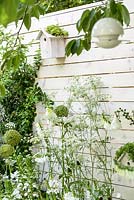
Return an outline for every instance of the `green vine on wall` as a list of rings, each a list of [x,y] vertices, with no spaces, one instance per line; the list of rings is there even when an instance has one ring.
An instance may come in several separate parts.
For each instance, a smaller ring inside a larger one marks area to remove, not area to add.
[[[36,61],[33,65],[27,64],[24,60],[21,64],[17,70],[13,71],[14,70],[7,71],[2,75],[2,79],[6,89],[6,95],[2,98],[0,98],[0,104],[2,105],[2,109],[4,109],[4,119],[2,124],[1,122],[0,129],[1,133],[4,134],[5,128],[6,123],[13,122],[15,125],[16,130],[20,132],[23,137],[23,139],[20,145],[19,145],[22,152],[28,149],[30,144],[28,141],[28,137],[32,134],[32,128],[35,116],[36,116],[36,103],[42,101],[40,102],[47,103],[48,105],[49,100],[46,95],[36,83],[35,85],[35,80],[37,76],[38,65],[40,65],[40,58],[35,57],[35,61]]]

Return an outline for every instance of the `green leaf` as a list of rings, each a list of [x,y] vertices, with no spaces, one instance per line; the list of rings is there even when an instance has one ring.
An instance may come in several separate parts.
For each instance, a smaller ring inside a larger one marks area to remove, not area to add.
[[[86,32],[87,31],[91,31],[92,28],[94,23],[96,22],[96,17],[95,19],[96,14],[95,9],[92,9],[90,13],[89,17],[86,24],[85,31]]]
[[[90,12],[90,10],[85,10],[82,15],[79,21],[78,21],[76,26],[78,31],[80,32],[82,29],[85,31],[87,26],[87,20],[89,20]]]
[[[76,50],[76,54],[79,55],[80,55],[83,49],[82,41],[83,40],[79,39],[77,40],[76,41],[76,48],[75,46]]]
[[[35,1],[36,0],[20,0],[21,2],[26,4],[29,5],[34,5]]]
[[[117,9],[116,8],[116,4],[114,0],[110,0],[110,10],[113,15],[116,13]]]
[[[71,50],[76,41],[74,38],[73,40],[72,40],[67,44],[65,49],[66,55],[67,56],[69,56],[71,54]]]
[[[91,40],[90,42],[85,39],[84,41],[83,39],[83,48],[84,46],[85,50],[89,51],[87,50],[90,50],[91,46]]]
[[[121,12],[123,20],[124,23],[128,26],[130,23],[130,15],[128,9],[125,7],[127,6],[121,5]]]
[[[76,24],[76,27],[79,33],[82,29],[81,22],[79,19]]]
[[[0,24],[5,25],[3,26],[7,26],[7,24],[15,20],[17,15],[18,1],[19,0],[1,0],[0,3]]]
[[[5,88],[3,84],[4,83],[0,83],[0,96],[5,96],[5,92],[6,94],[5,89]]]
[[[27,29],[29,30],[31,26],[31,18],[30,14],[26,14],[24,18],[24,23]]]
[[[45,13],[45,9],[40,5],[38,5],[39,13],[42,15],[46,14]]]
[[[121,3],[118,3],[117,6],[117,11],[115,15],[114,14],[114,18],[118,20],[122,25],[123,27],[123,21],[122,12]]]
[[[40,15],[39,11],[38,6],[34,6],[36,7],[33,7],[32,12],[32,16],[37,18],[38,20]]]
[[[81,39],[75,40],[75,43],[72,45],[71,50],[72,55],[74,55],[76,52],[77,56],[78,54],[79,56],[82,51],[82,44]]]
[[[26,8],[24,7],[22,7],[22,8],[18,10],[17,15],[17,20],[21,19],[23,16]]]
[[[15,68],[16,70],[19,66],[20,62],[20,57],[21,56],[17,55],[13,58],[12,62],[14,70]]]
[[[10,69],[12,67],[12,63],[13,59],[11,56],[11,58],[7,60],[6,65],[6,69]]]

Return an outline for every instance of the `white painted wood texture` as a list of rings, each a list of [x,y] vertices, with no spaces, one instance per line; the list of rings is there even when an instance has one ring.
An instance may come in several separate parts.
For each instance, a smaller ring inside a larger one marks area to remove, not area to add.
[[[95,75],[100,76],[104,84],[103,91],[111,95],[111,97],[108,102],[102,102],[102,109],[106,108],[108,114],[113,114],[115,110],[120,107],[125,108],[130,111],[134,110],[134,2],[131,0],[124,0],[124,4],[128,7],[131,17],[131,21],[130,26],[124,28],[125,33],[122,39],[123,40],[122,44],[117,47],[113,49],[105,50],[107,49],[98,48],[92,43],[92,49],[88,52],[84,51],[80,56],[74,56],[63,59],[64,58],[54,59],[42,59],[42,65],[39,71],[37,80],[42,89],[49,94],[55,91],[56,95],[55,99],[57,105],[58,105],[64,102],[67,96],[67,95],[64,89],[69,83],[69,80],[75,75],[86,77],[90,75]],[[75,25],[77,21],[80,17],[82,13],[85,9],[95,7],[101,4],[101,2],[82,6],[52,13],[40,17],[40,20],[33,19],[31,28],[28,32],[24,26],[21,31],[21,35],[25,38],[24,39],[23,43],[27,45],[29,49],[28,58],[29,62],[32,62],[34,54],[36,56],[36,51],[39,47],[39,41],[36,39],[40,29],[52,24],[58,24],[69,32],[69,36],[66,42],[78,37],[78,34]],[[113,149],[112,154],[114,154],[117,148],[126,143],[134,141],[134,126],[130,126],[126,121],[123,121],[123,125],[121,130],[110,132]],[[134,178],[130,179],[122,177],[117,174],[114,174],[113,181],[115,188],[115,192],[122,192],[122,200],[134,200]],[[37,119],[41,119],[45,111],[39,103],[37,106],[37,112],[38,114]],[[10,24],[7,29],[14,33],[18,31],[14,28],[14,24]],[[77,111],[79,107],[78,102],[74,102]],[[32,46],[28,45],[31,41]]]

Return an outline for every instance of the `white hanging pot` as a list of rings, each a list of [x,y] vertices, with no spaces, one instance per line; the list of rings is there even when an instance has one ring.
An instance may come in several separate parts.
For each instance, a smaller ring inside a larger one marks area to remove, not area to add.
[[[120,22],[117,20],[113,18],[103,18],[99,20],[95,23],[95,24],[92,30],[92,37],[96,38],[97,40],[94,42],[98,45],[97,46],[104,48],[111,48],[115,47],[120,44],[121,40],[119,40],[119,36],[124,34],[123,28]]]
[[[111,123],[110,130],[117,130],[122,128],[121,123],[119,120],[116,116],[115,114],[114,117]]]

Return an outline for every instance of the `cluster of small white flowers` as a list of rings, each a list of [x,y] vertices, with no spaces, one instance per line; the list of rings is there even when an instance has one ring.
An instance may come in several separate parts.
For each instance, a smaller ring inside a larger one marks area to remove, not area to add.
[[[44,133],[43,133],[41,125],[38,123],[35,124],[37,136],[40,141],[41,141],[42,145],[42,146],[46,147],[45,146]]]
[[[46,157],[45,156],[43,157],[37,157],[35,158],[35,162],[40,163],[45,163],[46,161]]]
[[[79,198],[75,197],[74,196],[72,192],[67,192],[69,193],[65,193],[64,198],[64,200],[79,200]]]
[[[19,188],[15,188],[12,194],[13,197],[17,199],[22,199],[22,197],[20,193],[20,189]]]
[[[54,179],[50,179],[48,182],[49,186],[49,189],[47,191],[48,194],[53,193],[57,194],[57,193],[61,192],[62,186],[61,182],[58,180]]]
[[[20,182],[21,183],[18,183],[16,188],[14,190],[12,194],[12,197],[14,200],[21,199],[23,198],[21,194],[22,190],[24,193],[24,197],[27,197],[28,198],[30,191],[31,193],[30,188],[30,184],[27,182],[24,183],[24,184]],[[31,195],[34,197],[38,197],[38,193],[35,192]],[[36,188],[37,188],[36,184],[33,183],[33,187]]]
[[[91,200],[91,196],[90,191],[86,190],[85,193],[85,198],[83,199],[87,200]]]
[[[14,129],[15,127],[15,123],[11,122],[7,123],[6,122],[5,127],[8,129]]]
[[[38,144],[40,141],[40,139],[36,136],[32,137],[31,137],[29,141],[30,143],[34,144]]]
[[[13,172],[15,173],[11,173],[11,179],[15,181],[19,180],[18,179],[18,174],[19,176],[18,171]]]
[[[108,131],[117,130],[122,128],[121,122],[119,120],[116,115],[114,115],[112,120],[111,123],[105,122],[104,124],[104,128]]]
[[[11,200],[9,198],[5,197],[3,198],[1,199],[3,200]]]

